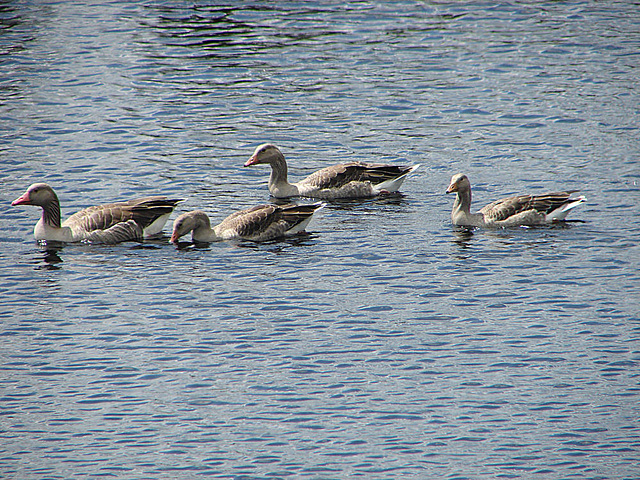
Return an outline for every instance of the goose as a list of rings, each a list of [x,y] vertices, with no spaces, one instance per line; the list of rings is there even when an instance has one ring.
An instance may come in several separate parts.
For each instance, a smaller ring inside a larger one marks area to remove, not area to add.
[[[269,204],[259,205],[233,213],[211,229],[209,216],[204,211],[196,210],[182,214],[175,219],[171,238],[171,242],[177,243],[180,237],[192,232],[192,242],[210,242],[222,240],[241,239],[256,241],[265,241],[302,232],[310,222],[314,212],[323,207],[322,203],[307,205],[295,205],[291,204],[282,206]]]
[[[52,187],[45,183],[35,183],[28,187],[24,194],[12,202],[12,206],[21,205],[33,205],[42,207],[42,216],[34,228],[34,235],[37,241],[56,241],[68,243],[83,241],[113,244],[126,241],[139,241],[146,237],[151,237],[160,233],[175,206],[182,199],[169,199],[163,196],[150,197],[90,207],[77,212],[61,223],[59,199]]]
[[[271,194],[277,198],[301,196],[325,199],[356,198],[372,197],[380,194],[396,192],[410,173],[417,169],[420,165],[402,166],[353,162],[326,167],[293,184],[289,183],[287,177],[287,164],[281,151],[274,144],[266,143],[257,147],[251,157],[244,165],[246,167],[259,164],[271,164],[271,173],[268,186]]]
[[[579,190],[548,193],[540,195],[520,195],[504,198],[487,205],[475,213],[470,213],[471,197],[471,187],[468,177],[463,174],[456,174],[452,178],[446,193],[456,193],[456,197],[451,215],[453,224],[457,225],[475,227],[501,227],[542,225],[564,220],[572,209],[587,201],[584,196],[570,197]]]

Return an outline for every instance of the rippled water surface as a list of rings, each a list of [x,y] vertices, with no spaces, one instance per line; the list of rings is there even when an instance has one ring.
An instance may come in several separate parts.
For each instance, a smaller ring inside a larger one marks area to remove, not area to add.
[[[340,479],[443,478],[640,479],[640,320],[639,113],[640,11],[636,2],[465,3],[461,2],[245,2],[246,6],[196,2],[21,2],[0,2],[0,320],[0,477],[22,479],[117,478]],[[266,167],[241,168],[257,144],[274,141],[288,158],[291,178],[299,178],[321,167],[350,160],[423,164],[397,197],[328,203],[303,236],[267,243],[231,242],[175,248],[165,237],[141,244],[42,246],[32,240],[37,208],[9,206],[31,182],[46,181],[57,189],[64,217],[86,206],[156,193],[185,197],[177,213],[200,207],[218,220],[240,208],[269,201]],[[443,195],[451,174],[468,173],[477,207],[511,193],[579,189],[590,200],[570,217],[578,221],[548,228],[462,231],[450,226],[451,197]]]

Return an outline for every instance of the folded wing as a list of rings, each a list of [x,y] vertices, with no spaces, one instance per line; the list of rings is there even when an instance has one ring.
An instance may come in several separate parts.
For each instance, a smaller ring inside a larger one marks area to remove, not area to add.
[[[521,195],[504,198],[487,205],[480,210],[486,220],[494,222],[503,221],[521,214],[525,212],[530,212],[539,214],[545,217],[566,204],[571,201],[570,196],[578,190],[572,190],[570,191],[549,193],[541,195]]]

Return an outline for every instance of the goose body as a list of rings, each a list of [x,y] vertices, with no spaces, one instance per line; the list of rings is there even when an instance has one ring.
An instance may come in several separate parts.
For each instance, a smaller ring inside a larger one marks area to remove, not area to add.
[[[466,174],[456,174],[452,178],[446,193],[456,193],[452,214],[452,222],[456,225],[476,227],[501,227],[545,225],[565,219],[572,209],[587,201],[584,196],[572,197],[570,196],[578,190],[548,193],[540,195],[518,195],[505,198],[491,203],[485,206],[476,213],[470,213],[471,199],[471,186]]]
[[[310,205],[259,205],[233,213],[211,229],[209,217],[205,212],[197,210],[184,213],[175,219],[171,241],[175,243],[183,236],[192,231],[192,241],[197,242],[210,242],[222,240],[241,239],[256,241],[265,241],[302,232],[311,220],[313,213],[324,206],[321,202]]]
[[[11,205],[33,205],[42,207],[42,216],[33,230],[36,240],[68,242],[86,241],[112,244],[130,240],[139,241],[146,237],[151,237],[160,233],[179,199],[168,199],[162,196],[150,197],[90,207],[77,212],[61,223],[59,200],[52,187],[44,183],[37,183],[30,186],[23,195],[13,201]]]
[[[264,144],[257,147],[254,153],[244,165],[246,167],[258,164],[268,164],[272,167],[268,186],[270,192],[274,197],[281,198],[301,196],[329,199],[373,197],[383,193],[390,193],[397,192],[408,175],[420,166],[401,166],[355,162],[336,165],[324,168],[295,183],[288,183],[287,165],[283,155],[277,147],[271,144]]]

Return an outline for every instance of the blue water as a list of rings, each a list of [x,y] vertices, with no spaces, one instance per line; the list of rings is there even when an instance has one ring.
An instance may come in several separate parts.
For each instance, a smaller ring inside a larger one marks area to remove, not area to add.
[[[456,2],[255,2],[243,7],[195,2],[21,2],[0,3],[0,368],[0,477],[22,479],[90,478],[365,479],[640,479],[640,322],[639,111],[640,9],[631,2],[466,3]],[[200,208],[218,220],[238,209],[269,201],[266,167],[241,168],[257,145],[267,141],[278,144],[289,161],[290,178],[297,179],[326,165],[355,160],[422,165],[398,196],[330,203],[316,215],[304,236],[264,243],[230,242],[177,248],[165,237],[140,244],[39,246],[31,233],[39,215],[37,208],[9,206],[34,181],[47,181],[58,191],[64,217],[86,206],[153,194],[185,197],[175,213]],[[443,195],[452,173],[470,176],[476,208],[509,194],[578,189],[589,199],[564,226],[464,232],[450,225],[451,196]]]

